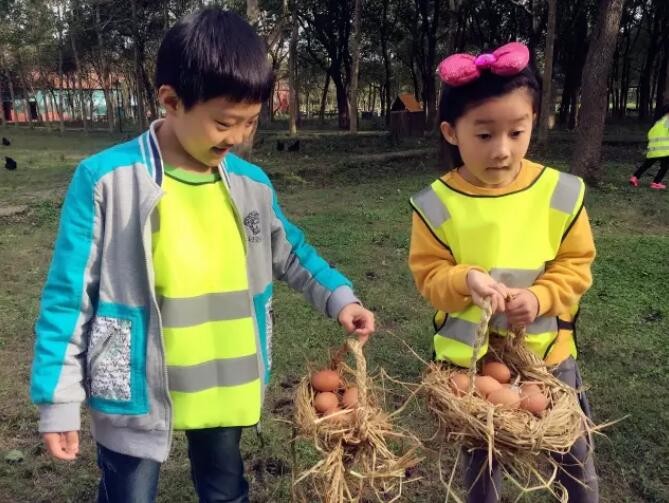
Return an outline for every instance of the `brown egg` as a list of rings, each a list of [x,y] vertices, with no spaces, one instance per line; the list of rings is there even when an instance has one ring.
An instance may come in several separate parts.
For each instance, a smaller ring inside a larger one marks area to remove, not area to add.
[[[489,376],[481,376],[477,375],[475,378],[475,387],[478,393],[485,398],[488,397],[489,394],[502,388],[501,384],[493,378]]]
[[[339,374],[332,370],[321,370],[313,374],[311,378],[311,384],[314,390],[322,392],[332,392],[339,388],[341,382]]]
[[[314,406],[318,413],[327,413],[333,411],[339,407],[339,400],[338,396],[334,393],[330,392],[321,392],[316,395],[314,399]]]
[[[358,405],[358,391],[357,387],[353,386],[346,390],[343,394],[342,399],[342,403],[346,409],[351,409]]]
[[[511,378],[511,372],[509,368],[503,363],[498,361],[493,360],[489,360],[483,364],[482,371],[482,375],[489,376],[493,378],[500,383],[504,384],[509,382]]]
[[[520,401],[520,394],[514,389],[510,387],[501,387],[501,388],[490,393],[487,397],[488,401],[494,405],[498,405],[504,408],[518,408]]]
[[[521,384],[520,398],[521,397],[520,407],[538,416],[542,416],[548,405],[548,399],[542,390],[540,386],[530,383]]]
[[[468,392],[470,383],[470,379],[468,375],[461,372],[457,372],[450,375],[450,383],[452,391],[458,396],[462,396]]]

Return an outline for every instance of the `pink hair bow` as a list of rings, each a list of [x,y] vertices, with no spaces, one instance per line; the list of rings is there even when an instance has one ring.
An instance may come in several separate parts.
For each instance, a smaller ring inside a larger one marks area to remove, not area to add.
[[[499,76],[509,76],[517,74],[527,67],[529,60],[529,50],[523,43],[511,42],[497,49],[492,53],[486,53],[475,56],[464,53],[454,54],[444,59],[439,65],[437,70],[442,82],[455,87],[464,85],[473,81],[480,77],[482,70],[488,70]]]

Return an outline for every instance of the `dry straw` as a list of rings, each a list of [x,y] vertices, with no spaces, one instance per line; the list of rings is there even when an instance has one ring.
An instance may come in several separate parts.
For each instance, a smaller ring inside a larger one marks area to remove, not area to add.
[[[415,437],[393,425],[392,419],[402,408],[389,415],[381,407],[373,380],[367,373],[366,363],[360,342],[350,339],[332,360],[330,368],[339,372],[346,386],[354,383],[358,389],[358,406],[353,409],[344,409],[324,417],[318,416],[313,406],[314,392],[310,384],[310,376],[304,376],[297,389],[295,399],[296,411],[294,429],[297,435],[309,438],[321,455],[321,459],[313,466],[294,476],[293,487],[307,480],[311,480],[320,500],[329,503],[338,503],[346,501],[359,501],[363,498],[375,497],[382,502],[396,501],[401,498],[403,485],[407,483],[407,469],[417,464],[420,460],[415,453],[418,442]],[[347,350],[354,356],[355,370],[349,367],[342,361]],[[403,455],[395,453],[403,446],[407,446]],[[301,499],[295,489],[293,499]],[[297,460],[293,459],[294,467]]]
[[[547,490],[558,500],[567,501],[566,491],[556,480],[559,468],[555,456],[566,454],[577,440],[584,435],[590,436],[607,425],[595,426],[581,408],[577,390],[563,383],[550,373],[542,360],[529,350],[523,342],[523,334],[504,337],[490,337],[489,349],[493,356],[503,362],[524,382],[533,382],[544,388],[549,400],[549,408],[540,418],[522,409],[511,409],[495,406],[474,392],[472,379],[467,393],[460,397],[454,392],[450,380],[453,373],[461,372],[462,368],[441,362],[428,364],[421,387],[427,396],[429,409],[436,416],[443,439],[446,443],[459,445],[465,449],[485,449],[488,454],[488,466],[484,469],[491,469],[493,457],[511,481],[521,490],[521,494],[539,490]],[[477,355],[486,334],[491,311],[488,303],[479,326],[474,354]],[[455,500],[460,500],[452,491],[453,472],[449,481],[444,483]],[[470,379],[476,373],[476,355],[469,368]],[[453,471],[457,468],[454,462]]]

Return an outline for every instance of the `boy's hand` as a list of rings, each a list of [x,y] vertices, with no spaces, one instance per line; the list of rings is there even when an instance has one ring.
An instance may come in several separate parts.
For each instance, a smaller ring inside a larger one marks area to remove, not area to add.
[[[496,281],[489,274],[473,269],[467,273],[466,281],[469,288],[473,303],[483,309],[485,299],[490,297],[492,313],[505,312],[506,306],[505,300],[508,296],[509,290],[505,285]]]
[[[375,323],[374,314],[357,303],[350,303],[342,308],[338,315],[338,321],[346,331],[347,333],[358,336],[359,342],[364,345],[369,337],[375,331]]]
[[[507,316],[510,326],[522,328],[532,323],[537,318],[539,309],[539,303],[537,298],[529,289],[510,289],[511,300],[506,303],[506,310]]]
[[[55,458],[65,460],[75,460],[79,451],[79,436],[78,431],[70,431],[61,433],[55,432],[43,433],[43,440],[49,453]]]

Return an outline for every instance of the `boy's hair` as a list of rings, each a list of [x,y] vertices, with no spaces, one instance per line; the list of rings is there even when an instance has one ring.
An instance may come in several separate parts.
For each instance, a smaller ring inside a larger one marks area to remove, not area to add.
[[[439,123],[447,122],[454,126],[458,119],[470,109],[491,98],[502,96],[519,88],[525,88],[531,94],[533,110],[536,114],[540,110],[541,90],[541,84],[533,69],[529,66],[514,76],[500,76],[484,70],[479,78],[465,85],[454,87],[443,83],[439,107]],[[442,152],[444,145],[450,158],[445,161],[451,161],[453,168],[463,164],[458,147],[449,143],[442,137]]]
[[[191,14],[178,22],[166,33],[158,52],[156,67],[155,82],[157,89],[162,85],[172,86],[187,110],[199,102],[223,96],[235,102],[259,103],[268,99],[273,89],[274,77],[265,44],[249,24],[235,13],[212,7]]]

